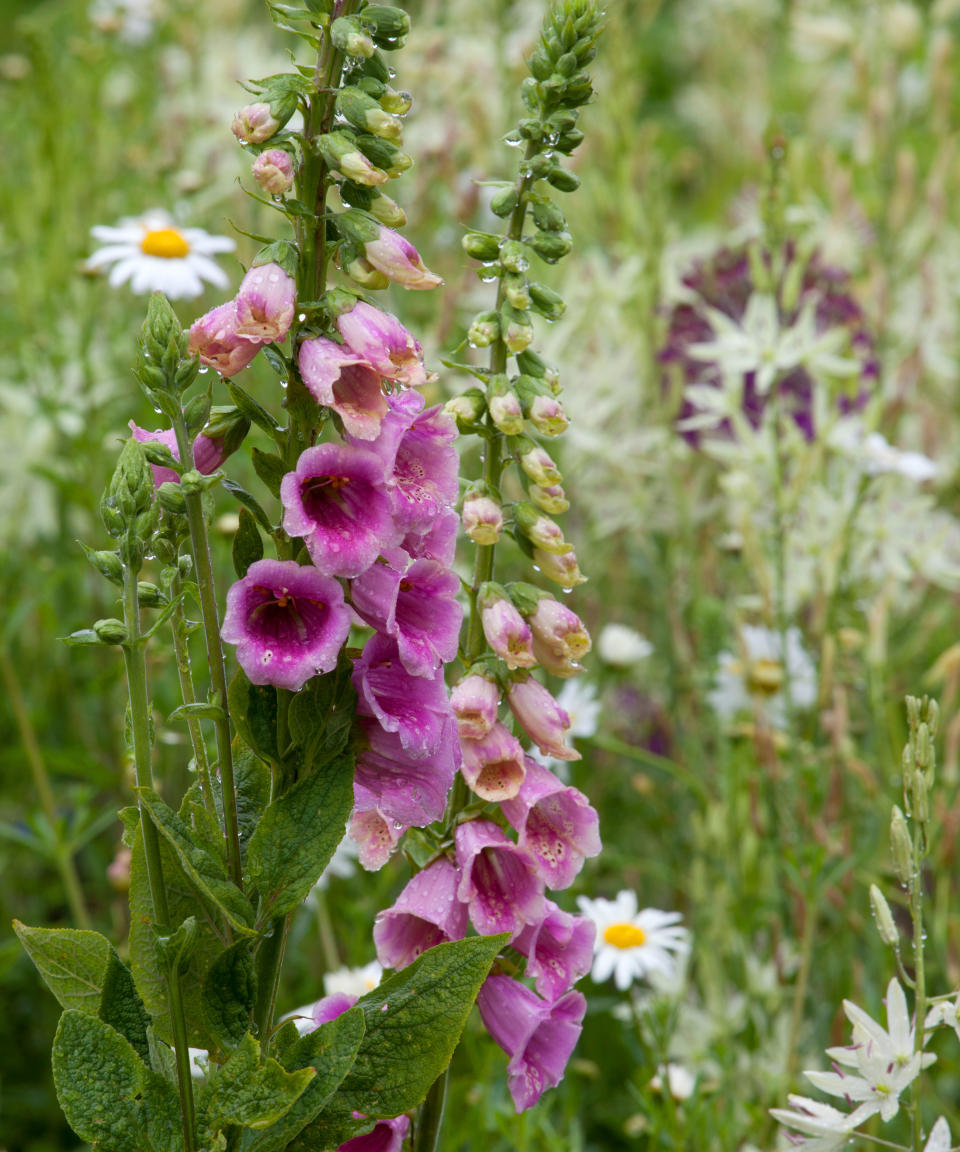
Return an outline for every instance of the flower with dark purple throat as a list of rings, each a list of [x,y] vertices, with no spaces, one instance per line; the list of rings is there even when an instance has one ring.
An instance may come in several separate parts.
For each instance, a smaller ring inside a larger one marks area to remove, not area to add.
[[[263,559],[252,564],[243,578],[234,583],[227,595],[227,606],[222,628],[223,639],[237,646],[237,659],[252,684],[268,684],[297,692],[313,675],[333,669],[349,632],[350,620],[340,584],[313,568],[300,566],[294,562]]]
[[[382,465],[379,459],[368,450],[348,445],[326,443],[303,451],[294,470],[285,476],[281,484],[281,501],[284,507],[283,526],[289,535],[303,538],[314,566],[325,575],[355,577],[369,568],[381,551],[395,544],[399,535],[394,523]]]

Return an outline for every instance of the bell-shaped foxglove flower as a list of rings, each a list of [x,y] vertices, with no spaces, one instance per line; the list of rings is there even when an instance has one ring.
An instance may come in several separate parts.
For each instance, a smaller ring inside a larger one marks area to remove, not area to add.
[[[296,282],[277,262],[270,262],[250,268],[242,280],[235,300],[237,313],[237,334],[259,344],[280,342],[285,339],[293,320],[296,298]]]
[[[456,894],[460,878],[456,866],[442,855],[409,881],[392,907],[379,915],[374,924],[373,935],[379,961],[385,967],[399,969],[406,967],[425,951],[439,943],[462,939],[466,933],[468,918],[467,907],[458,900]]]
[[[427,374],[424,366],[422,347],[397,318],[359,300],[352,309],[336,318],[337,328],[349,346],[366,359],[382,376],[404,387],[419,387],[427,383]]]
[[[260,343],[240,334],[236,300],[231,300],[206,313],[192,324],[189,333],[188,351],[190,355],[198,355],[202,363],[212,367],[225,377],[232,377],[250,364],[259,351]]]
[[[377,795],[355,781],[354,788],[354,808],[348,827],[348,836],[358,847],[358,859],[364,870],[375,871],[384,865],[391,855],[407,827],[402,821],[389,816],[379,808]]]
[[[451,691],[450,702],[457,719],[458,731],[461,739],[479,740],[488,734],[497,719],[499,700],[499,688],[495,682],[482,675],[472,674],[460,681]]]
[[[516,796],[520,790],[525,776],[525,757],[522,745],[501,723],[495,723],[485,735],[478,739],[461,739],[462,762],[461,773],[473,792],[482,799],[492,802],[501,803]]]
[[[358,727],[368,743],[358,754],[355,771],[355,786],[364,788],[378,810],[395,825],[423,827],[442,816],[446,805],[446,798],[459,764],[459,746],[452,714],[442,725],[440,740],[435,750],[427,756],[414,757],[404,749],[399,734],[386,731],[376,719],[359,716]]]
[[[534,979],[537,992],[548,1000],[555,1000],[571,988],[573,984],[590,971],[593,961],[596,927],[588,918],[575,916],[564,911],[551,901],[546,900],[544,918],[538,924],[526,926],[513,943],[513,947],[528,958],[525,975]]]
[[[457,863],[462,875],[457,892],[458,900],[468,905],[471,922],[481,935],[508,932],[516,936],[526,924],[533,924],[542,919],[544,906],[543,882],[529,853],[510,840],[496,824],[488,820],[476,819],[459,824],[455,834]]]
[[[507,699],[511,710],[522,728],[544,755],[552,756],[559,760],[572,761],[580,759],[581,755],[567,743],[567,735],[571,727],[571,718],[547,689],[532,677],[512,682],[507,693]]]
[[[380,434],[382,422],[388,411],[387,398],[382,390],[381,376],[361,353],[327,338],[305,340],[298,351],[298,365],[304,385],[319,403],[334,410],[341,417],[346,434],[365,442],[373,441]]]

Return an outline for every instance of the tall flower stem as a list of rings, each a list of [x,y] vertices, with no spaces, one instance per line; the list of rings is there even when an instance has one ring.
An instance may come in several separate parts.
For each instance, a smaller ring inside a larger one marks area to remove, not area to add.
[[[228,692],[215,585],[209,541],[200,492],[185,490],[183,494],[190,533],[195,576],[199,590],[203,627],[211,687],[221,713],[215,721],[218,761],[221,783],[227,854],[230,877],[239,889],[243,886],[238,814],[231,745],[231,726],[228,708]],[[179,413],[173,419],[180,460],[192,465],[193,452],[184,417]]]
[[[140,612],[136,569],[130,564],[124,566],[124,621],[128,635],[123,650],[128,686],[136,784],[138,788],[152,788],[149,706],[147,687],[145,641],[140,632]],[[182,1113],[185,1152],[195,1152],[197,1147],[193,1090],[187,1033],[177,969],[174,963],[167,976],[167,987]],[[169,908],[162,868],[159,834],[143,804],[138,798],[141,831],[148,882],[154,914],[154,927],[163,936],[171,930]]]
[[[54,856],[73,921],[80,929],[89,929],[91,925],[78,878],[71,848],[60,835],[56,805],[45,762],[14,670],[8,652],[4,650],[0,655],[0,672],[7,697],[11,705],[40,802],[54,841]]]
[[[194,704],[196,700],[187,635],[187,623],[182,603],[178,598],[171,620],[175,655],[182,698],[185,704]],[[187,722],[197,774],[205,806],[212,813],[216,813],[216,808],[207,752],[200,721],[192,717]],[[178,578],[172,591],[173,595],[179,598],[181,581]]]

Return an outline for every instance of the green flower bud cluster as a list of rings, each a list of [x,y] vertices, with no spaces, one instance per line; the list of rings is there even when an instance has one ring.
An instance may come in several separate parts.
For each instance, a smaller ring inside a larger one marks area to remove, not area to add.
[[[153,536],[157,520],[157,508],[154,498],[154,480],[152,470],[143,446],[132,438],[125,442],[116,467],[100,505],[100,514],[108,533],[119,541],[118,559],[121,565],[139,572],[146,550],[146,546]],[[110,553],[89,552],[88,556],[93,564],[110,579],[115,581],[116,567],[109,558]]]
[[[939,720],[939,709],[936,701],[926,698],[906,697],[909,728],[908,741],[903,751],[902,764],[904,798],[907,814],[914,819],[923,827],[930,821],[929,799],[935,780],[936,757],[934,744]]]
[[[187,356],[188,339],[170,303],[162,293],[152,293],[139,342],[139,354],[135,372],[148,398],[154,406],[166,412],[171,408],[179,411],[179,397],[195,380],[199,370],[199,360]]]

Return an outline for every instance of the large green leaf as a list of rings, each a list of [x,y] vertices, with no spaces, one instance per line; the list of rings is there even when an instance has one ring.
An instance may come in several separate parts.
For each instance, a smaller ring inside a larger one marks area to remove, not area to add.
[[[67,1120],[79,1137],[103,1152],[175,1152],[182,1148],[180,1106],[176,1092],[166,1080],[149,1070],[130,1044],[114,1029],[99,1019],[81,1011],[69,1009],[63,1013],[54,1042],[52,1058],[54,1080],[59,1101]]]
[[[148,1058],[147,1030],[150,1020],[138,995],[130,972],[108,940],[98,933],[85,930],[32,928],[14,920],[15,931],[48,987],[63,1007],[98,1017],[118,1030],[144,1058]]]
[[[309,771],[314,764],[333,757],[348,748],[356,706],[356,693],[352,683],[352,661],[343,656],[336,669],[330,673],[311,679],[300,692],[295,695],[290,704],[288,720],[291,738],[299,749],[301,771]]]
[[[202,1008],[207,1029],[223,1048],[228,1049],[240,1042],[250,1026],[256,995],[256,976],[250,941],[242,940],[232,945],[213,961],[205,977],[202,993]]]
[[[267,807],[248,845],[247,864],[252,883],[263,896],[262,917],[281,917],[299,904],[317,881],[344,835],[345,826],[353,801],[353,755],[344,753],[320,767]]]
[[[313,1066],[318,1073],[285,1115],[275,1124],[261,1133],[247,1133],[242,1144],[242,1152],[281,1152],[325,1106],[351,1068],[362,1040],[365,1028],[363,1009],[356,1007],[298,1040],[281,1057],[281,1063],[290,1072]]]
[[[423,953],[412,965],[388,979],[357,1003],[365,1015],[365,1035],[354,1063],[334,1099],[290,1146],[292,1152],[325,1152],[356,1133],[355,1111],[370,1120],[393,1118],[418,1106],[434,1082],[448,1065],[477,994],[498,952],[510,940],[506,934],[492,937],[476,937],[439,945]]]
[[[239,667],[228,687],[228,699],[230,714],[238,732],[247,746],[268,763],[280,766],[280,757],[277,747],[277,689],[269,685],[258,686],[251,683]]]

